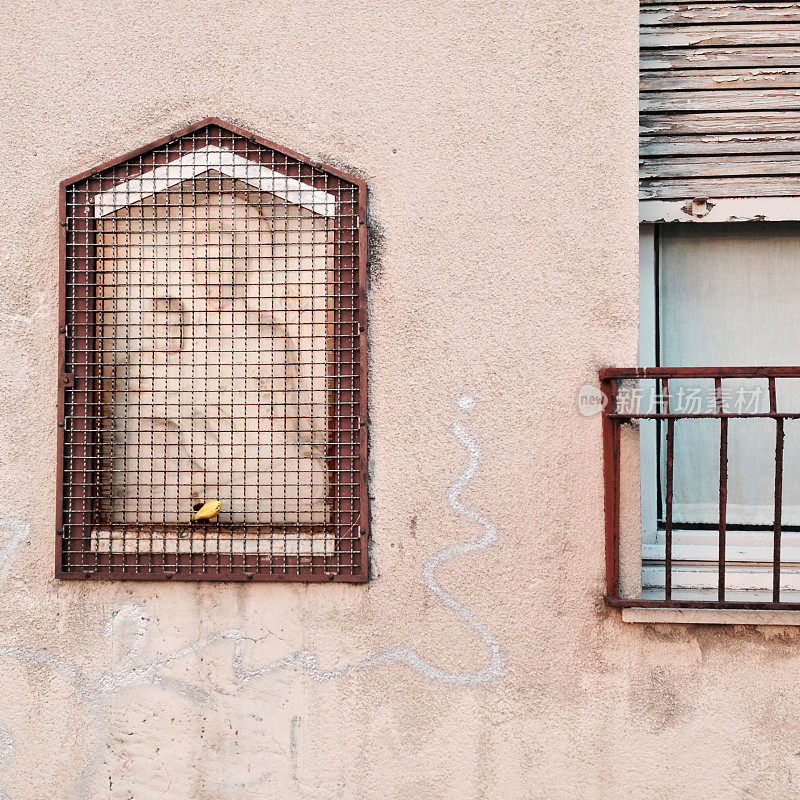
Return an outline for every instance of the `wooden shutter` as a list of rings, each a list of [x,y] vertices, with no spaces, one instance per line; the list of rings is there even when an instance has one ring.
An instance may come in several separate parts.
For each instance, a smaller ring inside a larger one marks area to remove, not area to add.
[[[800,2],[740,2],[660,3],[642,0],[640,7],[640,198],[643,202],[643,221],[659,221],[667,208],[682,209],[688,218],[703,218],[724,198],[784,198],[783,204],[776,201],[749,204],[741,215],[708,216],[716,221],[731,218],[791,218],[769,210],[785,206],[785,198],[800,195]]]

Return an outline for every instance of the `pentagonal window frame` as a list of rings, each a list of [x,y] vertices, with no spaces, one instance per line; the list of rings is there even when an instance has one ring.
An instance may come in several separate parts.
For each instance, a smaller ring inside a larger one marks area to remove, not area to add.
[[[367,330],[366,297],[367,270],[366,183],[357,177],[305,157],[220,119],[211,117],[63,181],[60,190],[60,302],[59,325],[58,464],[56,519],[56,578],[71,579],[331,581],[360,582],[368,579],[367,545],[369,526],[367,479]],[[123,199],[131,203],[137,180],[153,187],[160,176],[175,175],[176,160],[184,158],[178,173],[183,181],[202,174],[192,167],[221,157],[234,179],[255,175],[277,195],[332,217],[331,345],[330,350],[331,400],[327,451],[330,514],[318,539],[315,532],[275,524],[228,526],[212,550],[202,544],[209,539],[208,529],[153,537],[153,525],[144,518],[103,547],[99,545],[100,484],[109,459],[101,457],[99,399],[101,391],[100,360],[97,350],[97,217],[112,208],[121,183],[125,183]],[[202,160],[191,157],[205,148]]]

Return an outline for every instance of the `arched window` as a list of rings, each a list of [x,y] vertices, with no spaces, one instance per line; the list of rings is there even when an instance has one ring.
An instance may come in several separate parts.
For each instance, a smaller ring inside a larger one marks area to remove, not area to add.
[[[366,580],[366,473],[365,186],[360,180],[288,152],[217,120],[209,120],[63,184],[63,272],[61,460],[58,571],[61,577],[90,577]]]

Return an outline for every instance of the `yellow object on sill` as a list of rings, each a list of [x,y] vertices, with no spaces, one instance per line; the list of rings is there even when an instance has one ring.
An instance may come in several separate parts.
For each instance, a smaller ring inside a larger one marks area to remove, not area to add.
[[[192,522],[210,520],[215,518],[219,513],[221,509],[221,502],[217,500],[204,502],[196,511],[192,518]]]

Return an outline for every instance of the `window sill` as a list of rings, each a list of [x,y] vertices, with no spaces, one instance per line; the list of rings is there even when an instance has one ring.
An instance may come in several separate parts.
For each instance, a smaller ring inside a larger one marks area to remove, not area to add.
[[[800,611],[758,610],[667,608],[628,607],[621,610],[623,622],[630,623],[651,624],[655,623],[674,624],[754,625],[800,626]]]

